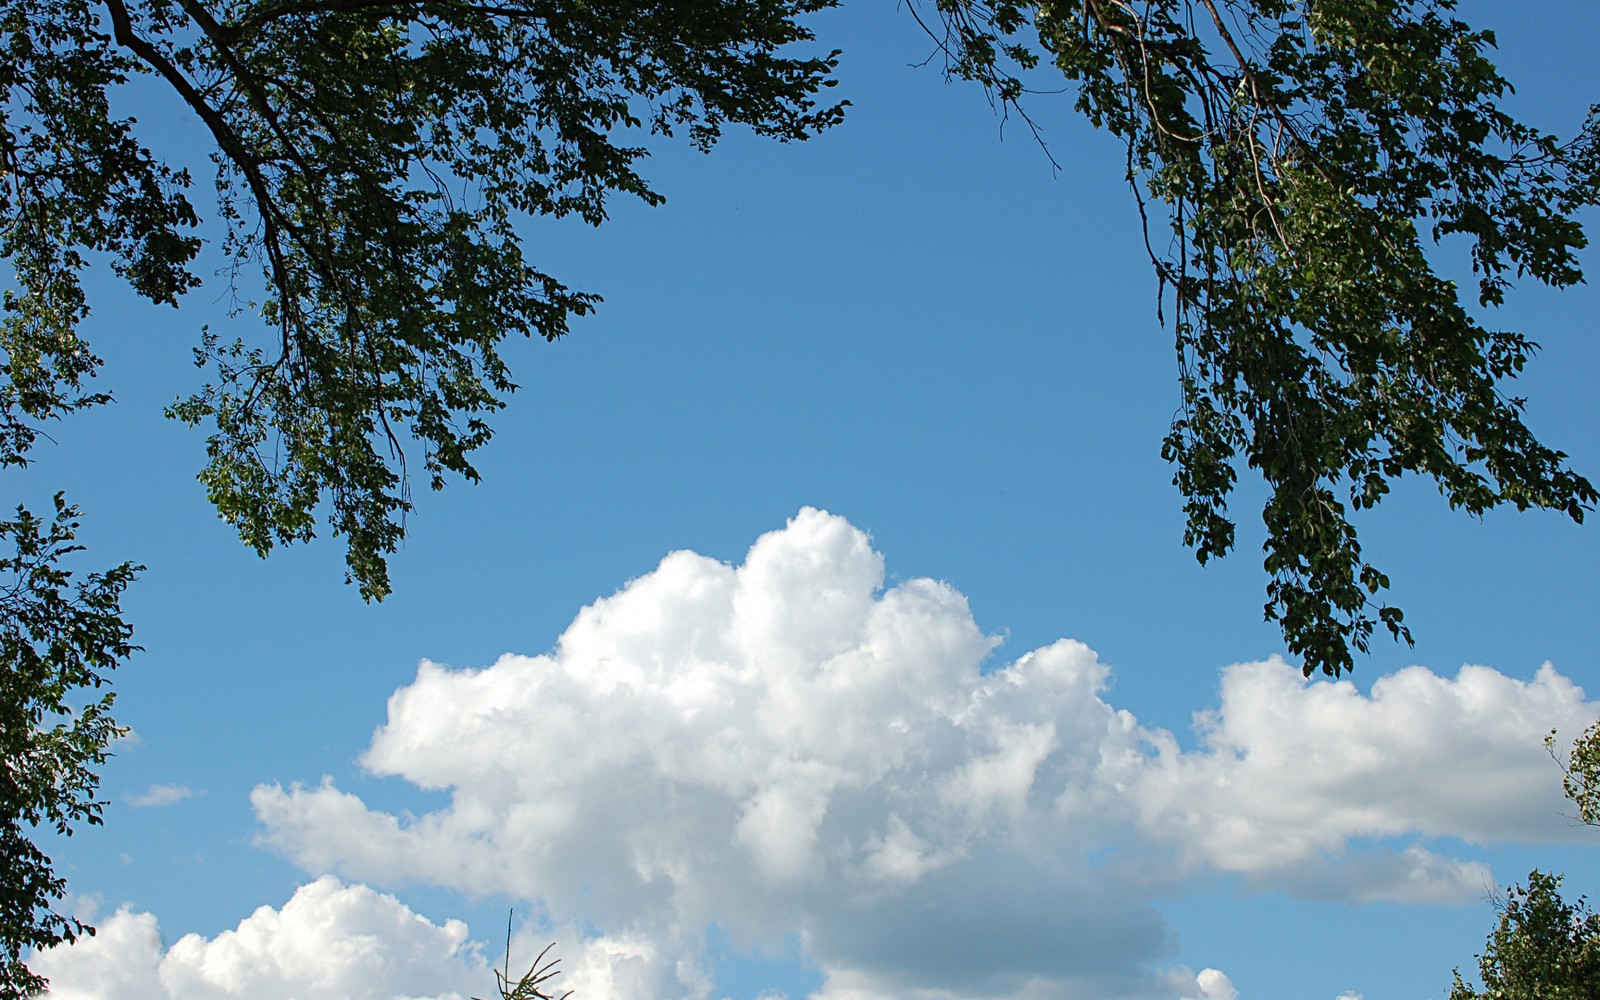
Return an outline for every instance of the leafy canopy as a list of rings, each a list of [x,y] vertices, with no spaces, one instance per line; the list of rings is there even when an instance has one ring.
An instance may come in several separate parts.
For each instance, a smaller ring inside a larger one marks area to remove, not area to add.
[[[76,823],[99,824],[103,804],[95,798],[99,767],[106,762],[110,742],[126,732],[109,715],[115,694],[102,690],[110,670],[132,653],[131,628],[121,619],[120,596],[141,567],[124,564],[76,583],[63,561],[82,548],[74,543],[78,512],[57,495],[53,515],[48,522],[19,507],[15,520],[0,521],[0,539],[10,539],[13,551],[0,556],[0,854],[6,861],[0,868],[0,997],[31,996],[45,985],[21,963],[22,950],[73,940],[87,929],[80,921],[54,913],[50,904],[64,895],[65,883],[51,868],[50,859],[29,839],[32,829],[45,824],[68,836]]]
[[[212,379],[170,412],[212,429],[203,479],[219,510],[258,551],[315,534],[319,518],[348,541],[349,575],[369,598],[388,592],[387,564],[409,510],[408,447],[435,488],[451,474],[476,479],[471,454],[491,437],[488,419],[514,387],[499,346],[511,333],[556,338],[597,302],[528,261],[514,231],[520,217],[574,215],[598,224],[615,192],[660,201],[640,174],[636,131],[682,132],[704,149],[732,122],[787,141],[838,122],[843,105],[817,102],[836,57],[786,54],[813,36],[798,20],[830,0],[608,0],[580,5],[524,0],[0,0],[7,93],[0,250],[15,270],[1,333],[0,462],[20,461],[42,420],[106,398],[85,388],[98,363],[76,332],[87,307],[77,279],[87,253],[105,256],[147,298],[170,303],[195,284],[196,224],[187,169],[166,166],[111,109],[111,90],[136,72],[162,80],[214,138],[228,259],[239,274],[259,267],[271,344],[205,336],[197,357]],[[1179,364],[1180,405],[1163,447],[1185,500],[1187,541],[1202,562],[1231,551],[1236,533],[1229,501],[1243,466],[1265,480],[1267,611],[1308,671],[1345,672],[1378,626],[1409,640],[1402,612],[1382,600],[1389,578],[1364,557],[1352,518],[1409,472],[1434,479],[1449,504],[1475,515],[1501,504],[1554,509],[1581,520],[1597,490],[1530,431],[1508,384],[1537,348],[1523,332],[1487,328],[1480,319],[1522,275],[1559,287],[1581,281],[1579,210],[1600,198],[1600,123],[1593,117],[1571,143],[1517,121],[1499,106],[1509,87],[1488,58],[1494,37],[1454,18],[1454,0],[1060,0],[932,0],[927,23],[955,76],[975,80],[1018,115],[1030,78],[1064,74],[1084,116],[1121,138]],[[1463,244],[1477,274],[1475,304],[1435,269],[1431,243]]]
[[[1398,477],[1416,473],[1433,479],[1449,504],[1476,516],[1500,504],[1558,510],[1579,522],[1597,499],[1596,488],[1524,425],[1524,401],[1506,390],[1537,347],[1524,333],[1483,327],[1476,313],[1500,305],[1512,281],[1525,275],[1560,288],[1583,280],[1576,253],[1587,241],[1575,213],[1600,196],[1600,120],[1593,112],[1578,139],[1567,143],[1512,118],[1499,104],[1510,88],[1489,59],[1494,37],[1453,17],[1454,0],[1040,0],[934,0],[930,17],[913,8],[946,56],[946,73],[984,85],[1002,109],[1032,124],[1022,100],[1050,67],[1075,86],[1077,110],[1125,142],[1126,166],[1176,346],[1182,402],[1162,448],[1185,500],[1186,540],[1202,563],[1231,551],[1236,531],[1228,503],[1242,463],[1265,480],[1267,619],[1276,620],[1307,673],[1348,671],[1378,624],[1409,642],[1401,610],[1381,601],[1389,579],[1363,556],[1351,513],[1378,504]],[[1475,310],[1436,268],[1432,244],[1463,240],[1477,278]]]
[[[170,409],[180,420],[212,427],[202,480],[222,516],[258,551],[314,535],[319,517],[347,540],[349,575],[369,599],[389,592],[385,555],[395,551],[409,507],[407,446],[421,445],[420,466],[435,489],[451,474],[477,479],[470,455],[492,436],[486,419],[515,387],[499,346],[511,335],[559,338],[598,298],[566,286],[526,258],[515,227],[526,216],[574,216],[599,225],[615,192],[661,202],[639,171],[645,129],[710,148],[730,123],[782,140],[802,139],[840,120],[843,105],[817,103],[837,56],[787,55],[812,35],[798,20],[832,0],[495,0],[103,0],[0,0],[0,77],[6,88],[0,252],[13,270],[0,339],[0,463],[20,464],[44,420],[107,398],[85,388],[99,363],[78,334],[88,307],[78,278],[90,254],[102,256],[144,297],[166,304],[196,285],[197,217],[185,193],[192,178],[140,144],[133,121],[113,113],[114,88],[136,73],[155,76],[213,138],[226,255],[236,277],[258,267],[264,280],[260,310],[276,336],[269,346],[206,335],[196,357],[212,381]]]
[[[1583,896],[1574,903],[1565,902],[1559,891],[1564,877],[1536,870],[1530,873],[1526,887],[1516,886],[1495,902],[1500,917],[1478,958],[1482,992],[1465,984],[1457,968],[1448,1000],[1580,1000],[1600,996],[1600,915],[1592,912]],[[1545,746],[1563,773],[1563,793],[1579,807],[1579,820],[1589,826],[1600,826],[1600,724],[1597,720],[1577,738],[1565,760],[1555,749],[1557,731],[1552,729],[1545,739]]]
[[[1500,917],[1479,959],[1482,992],[1467,985],[1456,970],[1449,1000],[1587,1000],[1600,995],[1600,915],[1591,911],[1583,897],[1570,904],[1559,895],[1563,877],[1536,870],[1530,873],[1527,886],[1514,886],[1497,905]]]

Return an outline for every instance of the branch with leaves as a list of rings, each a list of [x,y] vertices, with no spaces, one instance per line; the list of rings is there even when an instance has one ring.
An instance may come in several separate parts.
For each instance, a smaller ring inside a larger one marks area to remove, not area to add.
[[[1557,730],[1552,729],[1544,741],[1547,750],[1562,772],[1563,793],[1578,807],[1578,820],[1586,825],[1600,827],[1600,721],[1595,721],[1574,741],[1570,751],[1564,757],[1556,751]]]
[[[1202,563],[1231,551],[1236,529],[1228,503],[1243,466],[1265,481],[1266,618],[1276,621],[1307,674],[1349,671],[1377,626],[1410,642],[1401,610],[1382,601],[1389,578],[1364,557],[1351,514],[1378,504],[1399,477],[1432,478],[1450,506],[1476,516],[1498,505],[1552,509],[1581,522],[1600,494],[1524,424],[1525,402],[1507,389],[1537,348],[1528,335],[1484,327],[1478,313],[1501,304],[1512,281],[1525,276],[1561,288],[1583,280],[1576,254],[1587,241],[1575,214],[1600,196],[1600,120],[1594,113],[1569,143],[1514,119],[1499,104],[1510,88],[1489,59],[1494,37],[1453,17],[1454,0],[1288,2],[1284,0],[1062,0],[936,0],[924,18],[951,77],[978,82],[1007,111],[1022,113],[1031,80],[1054,70],[1076,87],[1076,110],[1125,143],[1127,172],[1157,279],[1159,318],[1170,314],[1178,364],[1180,404],[1162,449],[1186,504],[1186,540]],[[1439,270],[1437,243],[1463,236],[1479,286],[1472,309]]]
[[[202,480],[219,511],[259,553],[328,529],[347,540],[348,577],[371,599],[389,592],[386,558],[402,539],[414,467],[437,489],[451,476],[476,480],[472,454],[493,436],[488,419],[516,387],[501,351],[508,337],[558,338],[600,299],[568,287],[524,256],[520,228],[529,218],[575,216],[598,226],[615,194],[662,202],[641,173],[644,134],[681,134],[708,151],[731,124],[783,141],[804,139],[841,120],[843,103],[822,102],[838,54],[790,54],[813,38],[799,20],[832,0],[608,0],[576,5],[545,0],[220,0],[0,0],[0,83],[6,91],[0,194],[0,254],[15,272],[0,336],[0,463],[21,464],[42,421],[109,398],[83,390],[99,364],[77,334],[88,307],[77,279],[89,254],[105,254],[144,297],[169,303],[198,282],[190,268],[200,247],[186,170],[170,168],[138,142],[133,120],[112,113],[113,89],[136,75],[152,76],[204,125],[214,143],[225,254],[242,298],[257,301],[273,340],[204,336],[196,358],[212,381],[169,409],[179,420],[212,427]]]

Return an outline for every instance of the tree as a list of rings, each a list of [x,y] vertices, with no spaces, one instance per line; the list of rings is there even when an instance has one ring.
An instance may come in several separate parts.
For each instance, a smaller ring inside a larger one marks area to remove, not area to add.
[[[145,147],[132,120],[113,111],[118,89],[135,75],[151,77],[197,118],[213,142],[223,251],[240,297],[254,300],[272,335],[265,344],[204,334],[196,357],[210,382],[169,410],[176,419],[211,427],[202,479],[219,512],[257,552],[314,536],[319,516],[347,545],[348,578],[371,600],[389,592],[386,560],[402,536],[413,463],[437,489],[448,475],[477,479],[470,455],[492,436],[486,419],[515,387],[499,346],[514,334],[556,339],[599,298],[565,285],[524,257],[514,227],[526,216],[575,216],[598,226],[613,194],[662,201],[639,172],[642,133],[679,134],[705,151],[734,123],[780,140],[801,140],[841,120],[842,103],[818,103],[838,54],[790,56],[790,46],[812,40],[800,19],[831,0],[106,0],[1,0],[0,256],[10,267],[0,320],[0,468],[24,466],[45,422],[111,398],[89,387],[100,363],[79,332],[89,308],[79,274],[101,260],[151,302],[173,304],[199,282],[192,269],[201,248],[189,171]],[[125,564],[72,590],[54,560],[70,552],[76,513],[60,499],[50,528],[25,511],[0,527],[19,554],[0,565],[18,577],[6,600],[0,737],[7,749],[0,813],[7,863],[0,918],[0,995],[21,996],[40,984],[19,962],[21,952],[90,930],[49,910],[65,887],[28,836],[33,825],[98,822],[97,771],[115,734],[108,695],[85,706],[72,700],[133,651],[116,600],[135,572]]]
[[[1563,877],[1535,870],[1529,874],[1527,886],[1514,886],[1497,905],[1500,917],[1478,960],[1483,991],[1465,985],[1457,969],[1448,1000],[1585,1000],[1600,995],[1600,915],[1590,910],[1584,897],[1568,904],[1559,893]]]
[[[64,894],[64,880],[53,873],[50,860],[28,837],[33,829],[45,823],[68,835],[74,823],[100,823],[102,805],[95,797],[99,767],[105,763],[110,742],[126,732],[109,715],[115,695],[102,689],[108,671],[132,653],[131,629],[122,621],[119,598],[140,567],[124,564],[75,584],[61,561],[76,552],[77,511],[57,495],[53,517],[47,522],[20,508],[14,521],[0,521],[0,537],[12,540],[15,554],[0,557],[0,790],[0,850],[6,861],[0,872],[0,997],[30,996],[46,985],[21,962],[23,949],[72,940],[87,929],[80,921],[54,913],[50,904]]]
[[[1514,886],[1495,904],[1500,916],[1478,961],[1483,992],[1465,985],[1457,968],[1449,1000],[1583,1000],[1600,995],[1600,915],[1591,911],[1584,896],[1573,903],[1565,902],[1559,891],[1564,877],[1537,870],[1531,872],[1526,886]],[[1600,826],[1600,720],[1576,739],[1566,761],[1555,750],[1556,730],[1546,735],[1545,746],[1563,772],[1563,791],[1579,808],[1579,819],[1588,826]]]
[[[1363,556],[1350,511],[1373,507],[1407,473],[1433,478],[1450,506],[1477,515],[1500,504],[1554,509],[1580,522],[1597,500],[1596,488],[1523,424],[1524,401],[1505,389],[1537,348],[1525,333],[1485,328],[1438,266],[1439,242],[1459,237],[1476,275],[1478,309],[1500,306],[1513,279],[1526,275],[1560,288],[1583,280],[1576,253],[1587,241],[1575,213],[1600,199],[1600,105],[1570,143],[1515,120],[1498,103],[1510,88],[1488,58],[1495,38],[1454,18],[1455,0],[1148,0],[934,0],[931,16],[912,8],[943,53],[947,75],[979,83],[1002,112],[1032,124],[1023,100],[1047,66],[1067,78],[1079,112],[1120,138],[1158,287],[1158,314],[1170,309],[1182,402],[1162,448],[1185,500],[1186,540],[1202,563],[1231,550],[1236,529],[1227,505],[1241,465],[1257,470],[1270,491],[1265,506],[1266,618],[1276,621],[1307,674],[1349,671],[1377,625],[1410,642],[1401,611],[1380,599],[1390,581]]]
[[[1570,904],[1559,895],[1563,877],[1538,870],[1531,871],[1526,886],[1514,886],[1495,904],[1500,917],[1479,958],[1482,993],[1465,984],[1457,968],[1449,1000],[1583,1000],[1600,995],[1600,915],[1591,911],[1584,896]],[[1572,751],[1564,761],[1555,749],[1556,730],[1546,735],[1545,746],[1563,772],[1563,791],[1579,808],[1579,819],[1588,826],[1600,826],[1600,720],[1574,741]]]

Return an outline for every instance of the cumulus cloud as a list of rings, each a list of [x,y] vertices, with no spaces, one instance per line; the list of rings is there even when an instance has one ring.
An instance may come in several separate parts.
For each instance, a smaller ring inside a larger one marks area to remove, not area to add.
[[[1484,666],[1464,666],[1452,680],[1415,666],[1376,681],[1368,697],[1348,681],[1309,683],[1277,661],[1234,666],[1223,672],[1220,708],[1198,718],[1204,753],[1183,753],[1167,734],[1154,734],[1159,760],[1136,777],[1143,824],[1179,829],[1189,848],[1228,870],[1253,871],[1275,868],[1339,847],[1353,837],[1416,833],[1477,841],[1570,839],[1572,834],[1541,738],[1553,726],[1576,730],[1596,713],[1579,688],[1546,663],[1531,682],[1516,680]]]
[[[705,928],[715,921],[741,948],[776,944],[797,933],[826,978],[822,997],[1232,998],[1227,976],[1209,969],[1181,984],[1157,969],[1173,943],[1152,902],[1196,872],[1230,872],[1264,888],[1358,900],[1427,901],[1476,898],[1489,874],[1479,863],[1438,853],[1425,843],[1444,835],[1469,841],[1573,838],[1540,736],[1554,725],[1574,732],[1597,714],[1580,689],[1547,666],[1528,682],[1471,666],[1449,679],[1417,667],[1380,681],[1367,696],[1348,683],[1309,682],[1280,660],[1225,668],[1217,708],[1198,718],[1195,750],[1106,701],[1110,673],[1087,646],[1065,639],[998,666],[988,661],[999,642],[980,631],[963,596],[941,582],[915,578],[884,589],[884,563],[864,534],[836,516],[806,508],[783,529],[760,537],[737,568],[685,551],[581,611],[548,656],[506,656],[483,670],[421,664],[415,681],[395,694],[362,762],[371,771],[451,794],[449,806],[413,820],[375,810],[332,783],[258,787],[252,797],[264,841],[309,869],[390,886],[417,882],[539,900],[554,917],[598,928],[568,968],[585,996],[710,996],[702,964]]]
[[[126,799],[131,807],[138,808],[147,808],[167,806],[195,797],[196,793],[186,785],[157,784],[151,786],[145,792],[130,796]]]
[[[209,939],[191,933],[164,949],[156,917],[124,907],[100,924],[97,935],[39,953],[28,965],[50,980],[53,1000],[352,1000],[461,1000],[493,979],[477,949],[467,943],[467,927],[457,920],[435,925],[392,898],[364,886],[345,886],[329,875],[300,888],[280,911],[264,905],[233,929]]]
[[[50,980],[49,996],[54,1000],[111,1000],[116,997],[131,1000],[158,1000],[167,996],[160,984],[159,967],[163,949],[157,919],[153,914],[134,912],[123,906],[109,920],[99,921],[95,936],[81,936],[73,945],[60,945],[35,955],[27,964],[31,970]]]

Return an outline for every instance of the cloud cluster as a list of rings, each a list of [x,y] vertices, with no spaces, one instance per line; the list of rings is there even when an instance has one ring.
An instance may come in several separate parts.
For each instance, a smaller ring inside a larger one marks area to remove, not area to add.
[[[234,928],[208,940],[192,933],[164,949],[155,915],[122,909],[99,924],[97,935],[41,953],[28,964],[50,980],[53,1000],[375,1000],[461,1000],[493,979],[486,964],[467,938],[467,927],[457,920],[435,925],[392,898],[364,886],[345,886],[329,875],[301,887],[280,911],[264,905]]]
[[[370,771],[450,794],[449,806],[413,819],[376,810],[332,783],[258,786],[252,797],[264,841],[305,868],[391,888],[420,883],[535,900],[562,926],[565,984],[585,997],[711,997],[705,934],[714,923],[741,949],[798,940],[826,977],[818,1000],[989,998],[1235,1000],[1225,973],[1165,968],[1174,942],[1154,904],[1197,874],[1228,873],[1266,889],[1357,901],[1473,900],[1490,878],[1481,862],[1444,853],[1436,838],[1470,842],[1575,838],[1541,736],[1554,725],[1574,733],[1598,714],[1579,689],[1547,665],[1530,682],[1469,666],[1450,679],[1413,667],[1360,692],[1350,683],[1308,682],[1280,660],[1224,668],[1216,708],[1199,716],[1190,746],[1107,702],[1109,672],[1088,647],[1066,639],[1000,664],[962,595],[944,583],[915,578],[884,589],[883,557],[844,519],[810,508],[756,542],[738,567],[683,551],[579,613],[548,656],[506,656],[485,669],[451,669],[424,661],[412,683],[395,693],[362,761]],[[158,963],[162,987],[193,997],[250,968],[277,989],[302,960],[291,927],[310,925],[295,899],[279,915],[267,909],[213,942],[181,940]],[[346,896],[372,911],[373,939],[444,968],[476,969],[459,925],[429,926],[387,897],[324,879],[304,889],[325,909]],[[343,996],[378,996],[352,977],[363,952],[353,945],[324,977]],[[115,934],[153,937],[148,917],[119,914]],[[441,972],[426,989],[460,989]]]
[[[1173,996],[1149,970],[1171,949],[1167,929],[1150,902],[1199,870],[1236,873],[1264,887],[1357,900],[1431,901],[1476,898],[1489,875],[1480,863],[1435,854],[1424,841],[1572,838],[1540,736],[1555,724],[1574,731],[1597,714],[1580,689],[1547,666],[1530,682],[1471,666],[1449,679],[1416,667],[1380,681],[1367,696],[1348,683],[1310,683],[1279,660],[1226,668],[1216,709],[1197,720],[1199,747],[1190,750],[1105,701],[1109,673],[1089,648],[1067,639],[986,670],[997,641],[979,630],[962,595],[943,583],[917,578],[883,589],[883,562],[865,535],[837,516],[806,508],[783,529],[762,536],[737,568],[685,551],[580,613],[549,656],[506,656],[487,669],[454,670],[424,661],[413,683],[396,693],[363,761],[372,772],[452,794],[449,807],[413,820],[373,810],[332,783],[259,787],[252,796],[265,841],[307,868],[391,886],[415,882],[540,899],[558,919],[588,919],[653,983],[641,996],[706,996],[696,956],[713,921],[747,947],[798,934],[826,974],[830,1000],[861,996]]]

